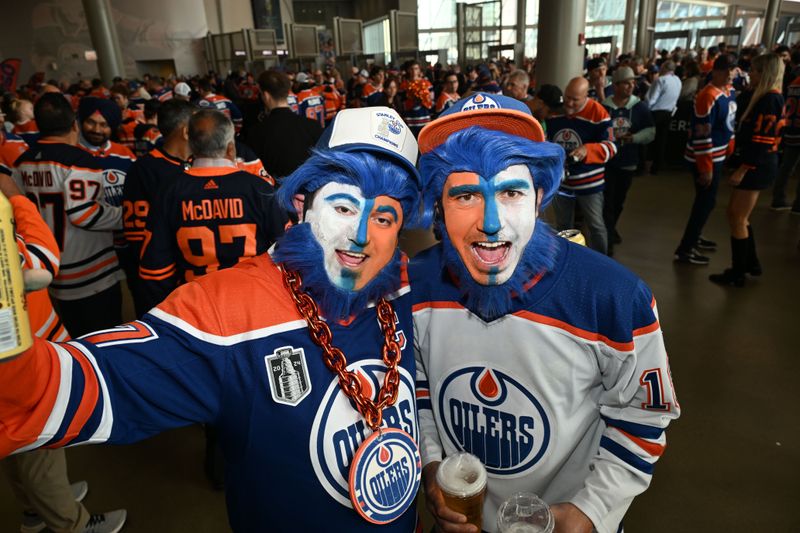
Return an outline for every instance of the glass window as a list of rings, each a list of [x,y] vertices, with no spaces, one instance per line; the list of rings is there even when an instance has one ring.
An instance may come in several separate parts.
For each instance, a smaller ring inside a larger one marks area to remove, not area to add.
[[[586,18],[587,22],[595,21],[616,20],[624,20],[625,14],[626,2],[621,0],[587,0],[587,14]]]
[[[526,28],[525,35],[525,53],[526,57],[536,57],[537,48],[538,30],[535,28]]]
[[[534,25],[538,25],[539,11],[539,0],[528,0],[526,8],[526,13],[525,22],[526,26]]]
[[[446,32],[419,32],[419,51],[434,51],[444,49],[448,49],[448,63],[456,63],[458,59],[457,44],[457,37],[456,32],[452,31]]]
[[[455,0],[418,0],[418,26],[420,30],[426,29],[443,28],[456,28],[456,9]]]

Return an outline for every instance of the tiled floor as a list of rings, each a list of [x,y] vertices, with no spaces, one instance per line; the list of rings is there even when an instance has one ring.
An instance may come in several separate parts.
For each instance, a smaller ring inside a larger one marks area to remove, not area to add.
[[[721,186],[719,202],[704,235],[721,243],[709,268],[672,264],[672,253],[684,226],[693,192],[688,174],[674,172],[655,177],[636,177],[619,229],[625,241],[617,247],[616,258],[643,277],[655,291],[683,416],[668,430],[668,450],[657,467],[651,489],[635,501],[626,519],[626,531],[635,533],[716,532],[800,532],[800,411],[793,405],[799,401],[800,351],[798,344],[800,321],[800,249],[800,217],[769,212],[763,197],[752,219],[765,272],[764,277],[742,289],[720,288],[707,281],[708,274],[725,268],[729,262],[728,235],[724,217],[728,186]],[[223,494],[211,491],[202,474],[203,433],[199,427],[188,427],[129,447],[81,447],[68,452],[72,479],[86,479],[91,483],[87,504],[92,512],[126,506],[130,515],[126,533],[227,532]],[[19,511],[6,484],[0,482],[0,532],[18,531]],[[280,483],[265,476],[264,483]]]

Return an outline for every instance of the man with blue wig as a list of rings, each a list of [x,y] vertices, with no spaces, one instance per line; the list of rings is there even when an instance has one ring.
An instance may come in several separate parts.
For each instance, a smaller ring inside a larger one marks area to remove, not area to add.
[[[374,531],[413,533],[418,522],[414,504],[420,481],[419,429],[416,417],[411,297],[404,257],[397,249],[399,229],[417,223],[421,185],[415,165],[418,149],[414,137],[396,112],[382,106],[340,112],[307,162],[283,181],[278,199],[296,220],[269,252],[186,283],[138,321],[60,344],[39,341],[18,359],[0,365],[0,456],[44,445],[64,446],[87,442],[131,443],[173,427],[201,422],[216,426],[226,461],[225,487],[231,527],[235,532]],[[221,225],[199,244],[253,245],[243,224]]]
[[[428,506],[442,531],[478,533],[478,527],[466,523],[467,517],[446,507],[435,476],[441,458],[464,450],[478,456],[488,471],[488,486],[483,511],[483,530],[495,532],[498,506],[518,491],[535,492],[552,506],[556,532],[617,532],[633,498],[648,488],[655,462],[664,450],[666,425],[679,414],[653,296],[644,282],[615,262],[594,251],[557,237],[538,216],[559,188],[565,156],[562,147],[544,141],[542,129],[524,104],[503,96],[478,93],[461,100],[424,129],[419,136],[425,207],[435,213],[435,228],[442,241],[413,259],[411,266],[417,360],[417,399],[420,419],[423,474]]]

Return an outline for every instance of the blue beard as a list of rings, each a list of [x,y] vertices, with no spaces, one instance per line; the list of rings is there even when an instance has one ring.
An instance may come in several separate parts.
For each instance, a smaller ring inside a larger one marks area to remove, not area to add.
[[[330,320],[344,320],[356,315],[373,302],[398,290],[401,284],[401,253],[397,249],[391,260],[369,283],[359,290],[348,290],[339,287],[332,282],[325,268],[323,250],[311,231],[310,224],[300,223],[289,228],[277,242],[271,258],[277,263],[282,263],[285,268],[299,273],[302,278],[302,289],[310,294],[319,307],[323,315]]]
[[[469,310],[485,321],[490,322],[507,314],[516,306],[525,302],[530,293],[525,290],[525,285],[538,274],[551,271],[554,267],[557,251],[557,238],[543,221],[537,220],[532,237],[526,246],[520,259],[511,277],[504,283],[497,285],[484,285],[475,281],[470,274],[457,251],[450,240],[443,222],[438,220],[436,224],[442,238],[442,268],[447,270],[455,280],[461,296],[461,303]]]

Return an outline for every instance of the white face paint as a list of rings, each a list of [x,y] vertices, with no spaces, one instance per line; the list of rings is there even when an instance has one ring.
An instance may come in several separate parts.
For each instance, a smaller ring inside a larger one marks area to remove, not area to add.
[[[524,164],[510,166],[488,180],[472,172],[462,172],[451,174],[445,184],[443,198],[446,225],[449,237],[474,280],[485,285],[495,285],[504,283],[512,276],[534,231],[537,216],[536,209],[537,196],[529,168]]]
[[[331,282],[342,289],[358,290],[371,281],[391,259],[397,244],[397,235],[402,224],[402,209],[398,202],[386,196],[367,199],[357,186],[331,182],[317,190],[310,207],[306,212],[304,221],[310,224],[312,232],[322,248],[325,268]]]

